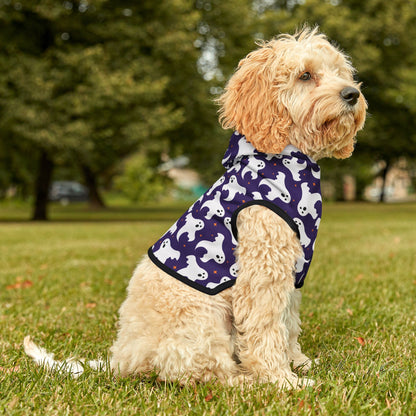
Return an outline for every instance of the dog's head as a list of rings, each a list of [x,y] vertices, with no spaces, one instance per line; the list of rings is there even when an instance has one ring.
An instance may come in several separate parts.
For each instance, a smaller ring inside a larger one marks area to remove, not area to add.
[[[222,96],[218,100],[221,106],[220,119],[224,128],[232,128],[245,135],[257,150],[268,153],[279,153],[289,144],[293,144],[306,154],[316,159],[326,157],[347,158],[353,152],[356,134],[364,125],[367,105],[358,85],[353,78],[354,70],[348,58],[328,41],[317,29],[306,28],[294,35],[282,35],[268,42],[262,43],[260,48],[252,52],[240,61],[238,69],[229,81]]]

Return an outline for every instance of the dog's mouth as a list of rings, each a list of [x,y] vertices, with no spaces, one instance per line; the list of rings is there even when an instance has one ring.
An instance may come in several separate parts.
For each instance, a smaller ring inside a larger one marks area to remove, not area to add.
[[[323,134],[327,134],[332,132],[337,137],[344,137],[349,135],[348,132],[353,132],[353,136],[361,127],[362,122],[362,118],[357,112],[349,110],[350,111],[345,111],[340,114],[335,116],[331,116],[323,122],[320,129]]]
[[[327,120],[322,124],[321,129],[321,134],[325,137],[332,137],[332,140],[341,139],[345,138],[348,131],[351,131],[351,118],[349,117],[346,118],[342,117],[337,117],[335,118],[331,118]]]
[[[340,116],[327,119],[321,126],[320,133],[325,144],[324,148],[326,149],[327,156],[332,156],[336,158],[341,158],[341,159],[349,157],[353,152],[356,142],[355,137],[358,127],[353,113],[351,112]]]

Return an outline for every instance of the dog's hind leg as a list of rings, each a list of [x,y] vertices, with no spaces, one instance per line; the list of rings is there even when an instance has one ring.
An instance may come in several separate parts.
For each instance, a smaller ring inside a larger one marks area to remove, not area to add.
[[[215,379],[224,383],[230,383],[237,371],[237,365],[232,357],[233,353],[230,293],[229,289],[215,296],[210,296],[193,289],[163,272],[147,258],[138,266],[129,286],[127,298],[120,309],[120,325],[117,339],[112,348],[111,367],[120,375],[134,374],[138,375],[155,370],[161,380],[177,380],[184,383],[191,380],[206,381]]]
[[[129,375],[144,375],[153,371],[152,359],[160,341],[164,336],[170,317],[165,315],[159,306],[160,302],[167,301],[166,289],[159,284],[162,272],[146,256],[136,269],[128,285],[127,296],[119,310],[118,333],[117,338],[111,348],[110,366],[115,374],[123,377]]]
[[[240,384],[238,364],[233,360],[234,346],[231,333],[232,329],[230,289],[214,296],[207,295],[176,281],[172,282],[172,278],[167,276],[169,284],[173,284],[175,289],[171,294],[176,299],[168,307],[170,315],[174,314],[176,318],[160,342],[152,360],[154,367],[158,370],[160,378],[164,380],[177,380],[182,383],[190,381],[197,381],[201,382],[216,381],[226,384]]]
[[[222,305],[218,305],[221,295],[214,298],[201,294],[201,301],[197,304],[189,307],[187,311],[183,310],[179,311],[178,321],[176,325],[159,344],[152,361],[154,366],[158,370],[160,378],[164,380],[177,380],[182,383],[190,381],[219,381],[225,384],[234,384],[234,378],[238,373],[237,363],[233,359],[233,346],[231,338],[231,325],[227,325],[229,321],[225,315],[226,311],[222,310]]]
[[[250,206],[241,211],[237,220],[239,243],[237,251],[239,270],[238,278],[233,288],[233,311],[235,323],[238,354],[241,365],[251,376],[262,382],[275,382],[282,387],[297,387],[313,384],[310,380],[300,379],[291,371],[290,362],[289,326],[286,318],[291,298],[295,290],[294,283],[294,266],[302,248],[294,232],[280,217],[267,208],[260,206]]]

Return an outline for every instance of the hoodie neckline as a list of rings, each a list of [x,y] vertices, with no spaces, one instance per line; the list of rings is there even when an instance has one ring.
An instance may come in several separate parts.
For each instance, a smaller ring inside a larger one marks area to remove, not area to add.
[[[291,144],[287,145],[280,154],[276,154],[259,152],[251,143],[247,141],[246,137],[235,130],[231,137],[229,144],[222,161],[223,166],[228,169],[238,163],[245,157],[256,156],[268,159],[281,155],[289,157],[296,157],[299,159],[306,160],[308,164],[319,169],[319,166],[315,160],[303,153],[295,146]]]

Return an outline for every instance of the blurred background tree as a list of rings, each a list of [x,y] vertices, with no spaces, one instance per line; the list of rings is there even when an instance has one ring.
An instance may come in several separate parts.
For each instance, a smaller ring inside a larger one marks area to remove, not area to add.
[[[254,47],[254,39],[267,39],[281,32],[293,32],[306,22],[317,25],[351,55],[368,102],[370,115],[364,132],[360,134],[354,158],[341,164],[323,160],[325,177],[336,181],[347,172],[355,174],[360,187],[364,187],[372,175],[369,168],[375,161],[384,160],[384,177],[393,162],[403,155],[412,160],[416,159],[415,113],[416,109],[415,56],[413,41],[416,37],[416,0],[286,0],[213,0],[109,1],[0,0],[0,180],[0,193],[13,186],[22,197],[33,196],[33,219],[46,219],[48,190],[53,178],[67,172],[83,181],[88,188],[92,206],[103,206],[100,189],[125,167],[123,159],[136,160],[146,158],[145,170],[155,172],[162,155],[171,157],[186,154],[208,184],[221,170],[220,159],[227,145],[230,132],[223,132],[218,124],[214,100],[241,58]]]
[[[2,50],[0,82],[2,86],[0,127],[6,152],[20,150],[13,143],[24,143],[20,147],[30,160],[37,159],[37,167],[33,170],[35,199],[33,219],[46,219],[47,194],[52,177],[53,167],[58,163],[78,165],[89,189],[93,205],[103,205],[97,184],[100,177],[109,175],[122,158],[138,150],[160,153],[165,150],[168,139],[167,133],[184,122],[184,110],[168,99],[172,72],[162,52],[175,55],[177,61],[183,60],[185,69],[189,60],[195,64],[197,52],[193,45],[196,38],[195,30],[197,13],[193,12],[193,3],[185,0],[159,2],[158,7],[153,7],[153,2],[120,2],[100,1],[91,6],[86,2],[52,2],[46,1],[8,2],[0,10],[2,44],[6,47]],[[19,173],[22,181],[27,177]]]
[[[173,184],[168,178],[158,174],[158,170],[152,164],[147,156],[139,153],[136,153],[124,160],[124,164],[123,173],[114,178],[114,186],[132,202],[137,202],[156,201],[161,199],[171,188]]]

